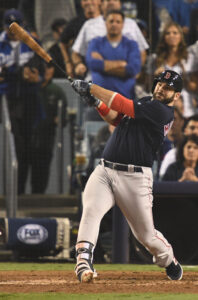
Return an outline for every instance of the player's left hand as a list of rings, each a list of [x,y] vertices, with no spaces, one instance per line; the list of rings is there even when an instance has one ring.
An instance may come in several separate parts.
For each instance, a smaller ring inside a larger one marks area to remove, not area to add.
[[[74,80],[71,84],[72,88],[79,94],[81,95],[79,96],[90,96],[90,89],[91,83],[83,80]]]

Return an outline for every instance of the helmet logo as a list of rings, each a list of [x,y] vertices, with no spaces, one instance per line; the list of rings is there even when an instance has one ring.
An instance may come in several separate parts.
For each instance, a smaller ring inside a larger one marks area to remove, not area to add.
[[[171,76],[171,73],[169,72],[167,72],[164,77],[164,78],[168,80]]]

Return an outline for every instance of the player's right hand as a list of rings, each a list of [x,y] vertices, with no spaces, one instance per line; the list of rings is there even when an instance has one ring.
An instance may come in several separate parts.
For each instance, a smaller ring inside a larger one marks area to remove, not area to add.
[[[100,105],[100,100],[96,98],[91,95],[89,96],[82,96],[81,98],[84,103],[91,107],[98,107],[99,103]]]

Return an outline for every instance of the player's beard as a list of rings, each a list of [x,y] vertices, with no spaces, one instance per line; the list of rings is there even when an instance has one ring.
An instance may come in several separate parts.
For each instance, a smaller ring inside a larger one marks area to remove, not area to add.
[[[168,98],[164,98],[160,99],[156,96],[157,92],[154,92],[153,95],[153,99],[154,99],[158,100],[164,104],[168,105],[169,104],[172,102],[173,102],[175,94],[175,92],[172,97]]]

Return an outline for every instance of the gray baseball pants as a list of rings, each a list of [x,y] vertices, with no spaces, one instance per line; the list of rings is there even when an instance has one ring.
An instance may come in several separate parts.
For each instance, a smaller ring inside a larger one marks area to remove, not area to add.
[[[126,218],[129,225],[134,235],[137,239],[153,256],[154,263],[161,267],[167,267],[172,261],[174,257],[172,247],[160,232],[155,229],[154,227],[152,211],[153,195],[152,193],[153,177],[151,168],[146,167],[142,167],[143,173],[139,172],[133,172],[133,166],[131,166],[131,172],[119,171],[106,167],[102,164],[97,166],[91,175],[88,181],[83,194],[83,211],[80,223],[77,241],[88,241],[95,245],[96,245],[98,237],[100,224],[103,217],[116,203]]]

